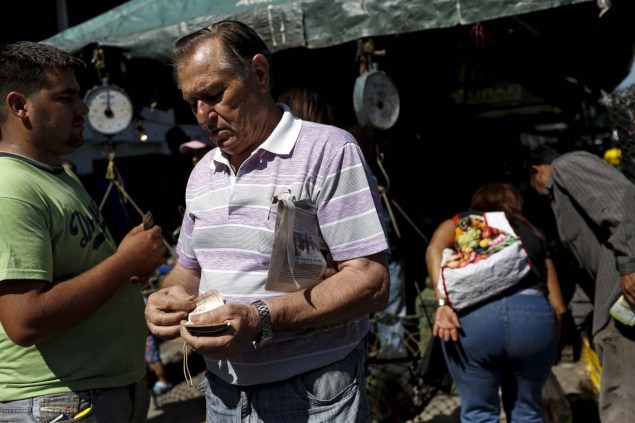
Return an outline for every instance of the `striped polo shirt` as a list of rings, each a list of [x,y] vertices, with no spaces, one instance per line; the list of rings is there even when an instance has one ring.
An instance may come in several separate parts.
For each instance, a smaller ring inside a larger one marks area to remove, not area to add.
[[[297,119],[285,105],[283,117],[273,132],[250,156],[233,176],[227,157],[217,148],[205,156],[192,171],[186,190],[186,210],[177,247],[179,262],[183,267],[201,270],[200,293],[216,287],[228,302],[249,304],[257,299],[272,298],[286,293],[266,290],[265,285],[272,247],[277,207],[272,201],[274,196],[288,191],[297,200],[308,199],[316,205],[321,234],[335,261],[348,260],[388,250],[389,246],[381,222],[381,202],[372,174],[354,137],[348,132],[335,127]],[[299,334],[275,334],[272,341],[256,350],[249,348],[229,360],[206,360],[208,370],[229,383],[243,385],[275,382],[329,364],[345,357],[368,332],[368,316],[340,327]]]

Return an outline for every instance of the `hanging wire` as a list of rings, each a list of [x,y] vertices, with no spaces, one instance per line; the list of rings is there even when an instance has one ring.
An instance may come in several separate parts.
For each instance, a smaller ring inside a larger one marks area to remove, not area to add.
[[[122,196],[124,202],[129,202],[141,217],[143,220],[145,214],[128,193],[125,189],[122,176],[117,170],[115,163],[115,150],[110,141],[109,140],[107,149],[108,165],[107,165],[105,178],[110,181],[99,207],[100,211],[101,211],[114,185]],[[162,235],[162,241],[170,253],[172,258],[178,258],[176,252]]]
[[[115,155],[114,148],[110,145],[110,141],[108,141],[107,151],[106,154],[108,161],[105,177],[109,182],[109,184],[99,206],[99,210],[102,210],[109,195],[114,185],[114,181],[116,173],[116,169],[114,159]]]
[[[183,345],[182,349],[183,357],[183,371],[185,379],[186,382],[189,387],[194,387],[193,379],[190,372],[188,362],[188,358],[190,347],[187,343],[188,342],[184,342]]]

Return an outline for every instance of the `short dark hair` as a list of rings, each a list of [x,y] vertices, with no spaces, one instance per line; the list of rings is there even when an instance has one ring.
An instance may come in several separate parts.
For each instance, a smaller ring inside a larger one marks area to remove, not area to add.
[[[173,49],[173,61],[177,66],[179,61],[190,54],[192,49],[201,40],[218,38],[224,51],[224,58],[235,72],[239,79],[244,80],[248,77],[250,64],[252,59],[256,54],[263,54],[269,63],[271,74],[271,60],[272,56],[271,52],[263,40],[257,32],[243,22],[230,20],[221,20],[209,26],[196,31],[177,40]]]
[[[543,145],[532,150],[529,155],[528,162],[529,167],[536,165],[541,165],[550,164],[560,155],[557,150],[549,146]]]
[[[31,41],[20,41],[12,43],[0,45],[0,98],[5,98],[12,91],[18,91],[25,95],[31,95],[41,89],[48,81],[47,74],[60,69],[71,69],[75,71],[85,67],[85,62],[71,54],[50,45]],[[6,111],[4,106],[0,103],[0,122],[4,122]]]

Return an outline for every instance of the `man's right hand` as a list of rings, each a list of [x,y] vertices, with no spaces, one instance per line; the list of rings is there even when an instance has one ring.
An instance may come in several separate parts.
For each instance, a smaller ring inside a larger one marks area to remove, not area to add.
[[[142,276],[150,273],[163,264],[166,251],[167,250],[163,242],[161,229],[158,225],[147,230],[143,230],[143,223],[132,229],[124,238],[121,242],[116,253],[123,260],[125,260],[129,267],[131,276]]]
[[[197,297],[188,293],[183,286],[176,285],[161,289],[149,296],[145,310],[145,314],[147,325],[151,332],[156,336],[165,339],[171,339],[180,335],[180,322],[187,319],[188,314],[196,307],[195,298]]]

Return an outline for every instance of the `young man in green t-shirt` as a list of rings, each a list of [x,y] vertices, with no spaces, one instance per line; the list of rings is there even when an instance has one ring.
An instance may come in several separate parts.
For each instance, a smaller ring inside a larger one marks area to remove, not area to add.
[[[143,232],[142,224],[132,229],[117,248],[98,208],[73,172],[62,166],[62,156],[75,151],[83,142],[84,119],[89,110],[81,98],[75,72],[83,63],[71,55],[45,44],[24,41],[0,46],[0,287],[0,421],[22,422],[75,420],[82,416],[96,422],[146,422],[150,395],[144,381],[145,372],[144,347],[147,330],[143,315],[144,301],[140,289],[131,280],[142,278],[162,263],[165,251],[159,226]]]

